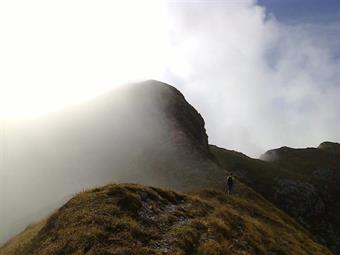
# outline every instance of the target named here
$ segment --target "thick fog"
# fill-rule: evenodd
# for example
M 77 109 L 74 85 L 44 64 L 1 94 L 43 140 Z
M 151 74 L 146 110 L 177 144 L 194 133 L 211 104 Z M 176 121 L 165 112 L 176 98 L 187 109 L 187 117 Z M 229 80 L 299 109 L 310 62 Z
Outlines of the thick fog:
M 322 19 L 322 14 L 311 19 L 303 20 L 303 9 L 300 19 L 283 23 L 255 0 L 233 0 L 219 1 L 211 0 L 187 1 L 137 0 L 92 2 L 79 0 L 51 2 L 40 0 L 29 1 L 15 0 L 0 2 L 0 30 L 2 37 L 0 41 L 0 115 L 26 115 L 54 110 L 68 104 L 92 97 L 124 82 L 145 79 L 156 79 L 172 84 L 185 93 L 192 103 L 204 116 L 212 143 L 257 157 L 268 149 L 285 145 L 296 147 L 316 146 L 324 140 L 340 141 L 339 122 L 340 28 L 339 19 Z
M 156 185 L 179 190 L 191 190 L 190 182 L 196 189 L 199 185 L 207 186 L 220 180 L 220 169 L 203 150 L 207 150 L 203 122 L 197 121 L 200 117 L 186 102 L 176 89 L 159 82 L 148 81 L 140 83 L 124 85 L 94 99 L 57 112 L 31 118 L 2 121 L 0 143 L 1 141 L 0 210 L 0 243 L 27 225 L 43 218 L 79 191 L 114 182 L 133 182 L 150 185 Z M 198 137 L 194 137 L 196 130 L 202 131 Z M 184 112 L 189 119 L 182 120 Z
M 63 111 L 39 117 L 1 122 L 1 140 L 0 205 L 0 243 L 21 229 L 28 224 L 41 219 L 53 209 L 62 204 L 73 195 L 83 189 L 116 181 L 124 181 L 150 183 L 155 184 L 161 178 L 161 174 L 152 175 L 147 166 L 157 161 L 151 160 L 164 150 L 170 149 L 170 145 L 166 144 L 164 137 L 168 136 L 167 126 L 165 122 L 161 95 L 157 89 L 149 89 L 145 86 L 129 85 L 114 90 L 110 93 L 99 97 L 95 100 L 68 108 Z

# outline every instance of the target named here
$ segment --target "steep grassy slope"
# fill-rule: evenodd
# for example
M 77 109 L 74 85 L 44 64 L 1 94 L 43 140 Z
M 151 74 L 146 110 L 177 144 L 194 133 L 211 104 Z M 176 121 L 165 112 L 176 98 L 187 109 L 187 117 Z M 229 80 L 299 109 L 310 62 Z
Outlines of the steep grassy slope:
M 207 255 L 243 254 L 316 254 L 324 255 L 331 254 L 326 248 L 314 242 L 309 234 L 293 220 L 267 202 L 255 193 L 242 185 L 238 196 L 227 197 L 222 193 L 210 190 L 204 190 L 195 194 L 182 194 L 158 188 L 128 184 L 123 185 L 110 185 L 78 194 L 42 223 L 31 226 L 18 236 L 8 242 L 0 251 L 1 255 L 21 255 L 91 254 L 99 255 L 103 254 L 136 255 L 168 254 L 177 255 L 184 254 Z
M 237 174 L 240 179 L 293 217 L 318 237 L 319 241 L 325 244 L 332 249 L 335 253 L 340 253 L 340 198 L 338 195 L 340 192 L 340 161 L 339 144 L 329 143 L 322 143 L 318 148 L 296 149 L 285 147 L 278 149 L 269 151 L 261 157 L 267 161 L 252 159 L 240 153 L 219 148 L 215 146 L 211 146 L 211 151 L 219 161 L 221 165 Z

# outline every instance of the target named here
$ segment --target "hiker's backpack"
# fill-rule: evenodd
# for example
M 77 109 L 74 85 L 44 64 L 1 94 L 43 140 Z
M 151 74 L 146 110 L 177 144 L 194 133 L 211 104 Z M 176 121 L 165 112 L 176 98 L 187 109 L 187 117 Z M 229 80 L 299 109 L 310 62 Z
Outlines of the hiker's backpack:
M 227 180 L 227 184 L 229 185 L 233 185 L 233 177 L 231 176 L 229 176 Z

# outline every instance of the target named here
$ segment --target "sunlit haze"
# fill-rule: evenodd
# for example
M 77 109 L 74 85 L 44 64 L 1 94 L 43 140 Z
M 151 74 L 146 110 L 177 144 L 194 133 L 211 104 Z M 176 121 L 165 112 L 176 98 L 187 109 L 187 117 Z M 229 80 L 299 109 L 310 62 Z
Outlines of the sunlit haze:
M 124 239 L 124 249 L 109 249 L 110 254 L 152 254 L 147 245 L 163 254 L 177 254 L 174 244 L 201 254 L 237 252 L 276 254 L 314 253 L 305 247 L 308 241 L 329 241 L 330 247 L 340 246 L 339 214 L 340 210 L 339 192 L 340 108 L 340 0 L 53 0 L 0 0 L 0 254 L 104 254 L 103 244 L 116 246 L 118 240 Z M 122 187 L 122 183 L 149 185 L 168 189 Z M 287 239 L 281 240 L 280 232 L 287 224 L 287 231 L 298 229 L 297 235 L 286 234 Z M 93 187 L 98 188 L 71 200 L 75 194 Z M 195 191 L 193 196 L 184 196 L 169 190 L 180 192 Z M 34 225 L 55 211 L 55 215 L 40 224 Z M 188 232 L 190 241 L 179 240 Z M 109 183 L 118 188 L 99 188 Z M 23 252 L 13 252 L 12 243 Z M 284 216 L 284 210 L 293 218 Z
M 165 26 L 165 10 L 163 1 L 129 1 L 64 1 L 1 1 L 0 6 L 0 107 L 0 116 L 17 117 L 30 116 L 52 111 L 83 100 L 94 97 L 98 94 L 108 90 L 117 85 L 131 81 L 147 79 L 153 77 L 159 77 L 163 70 L 167 52 L 167 42 Z
M 29 224 L 41 219 L 68 200 L 73 194 L 87 188 L 116 181 L 137 182 L 150 185 L 168 185 L 171 177 L 173 188 L 181 181 L 198 179 L 206 181 L 214 177 L 223 180 L 212 172 L 223 172 L 210 153 L 213 145 L 241 152 L 256 159 L 267 150 L 283 146 L 296 147 L 315 147 L 324 141 L 340 142 L 340 2 L 334 0 L 332 7 L 326 6 L 327 1 L 293 0 L 107 0 L 96 1 L 84 0 L 9 0 L 0 2 L 0 245 Z M 158 82 L 132 83 L 143 80 L 157 80 L 173 86 L 178 90 Z M 237 168 L 243 174 L 243 164 L 229 163 Z M 333 169 L 317 167 L 317 175 L 322 170 Z M 302 190 L 314 191 L 307 184 Z M 295 2 L 299 2 L 300 9 L 296 8 Z M 262 169 L 255 167 L 257 174 Z
M 325 140 L 340 140 L 339 121 L 340 47 L 339 43 L 340 25 L 337 8 L 323 8 L 324 13 L 313 12 L 318 6 L 306 10 L 290 19 L 290 11 L 294 6 L 294 0 L 277 5 L 271 0 L 255 1 L 250 0 L 206 1 L 162 1 L 158 0 L 134 1 L 18 1 L 0 2 L 0 115 L 1 119 L 31 117 L 54 111 L 95 97 L 125 83 L 147 79 L 157 79 L 176 86 L 204 117 L 211 143 L 244 152 L 252 156 L 258 156 L 269 148 L 285 145 L 296 147 L 315 146 Z

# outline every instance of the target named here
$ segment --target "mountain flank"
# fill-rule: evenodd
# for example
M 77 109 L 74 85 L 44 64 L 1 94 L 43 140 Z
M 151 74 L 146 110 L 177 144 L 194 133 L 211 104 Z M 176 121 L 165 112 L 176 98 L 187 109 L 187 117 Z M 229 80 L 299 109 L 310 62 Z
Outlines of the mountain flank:
M 189 191 L 196 188 L 218 187 L 222 189 L 224 174 L 209 152 L 208 141 L 202 116 L 190 105 L 176 88 L 158 81 L 146 81 L 140 83 L 128 84 L 114 89 L 110 92 L 92 100 L 66 109 L 33 119 L 8 122 L 6 129 L 6 139 L 9 143 L 6 150 L 2 172 L 7 174 L 1 180 L 6 180 L 2 187 L 7 192 L 0 192 L 0 216 L 1 220 L 0 245 L 29 224 L 42 218 L 50 211 L 60 206 L 73 194 L 87 187 L 101 186 L 113 182 L 132 182 L 165 187 L 179 191 Z
M 249 189 L 245 188 L 240 196 L 227 197 L 221 192 L 210 190 L 203 190 L 197 193 L 185 194 L 159 188 L 128 184 L 112 184 L 78 194 L 43 222 L 30 226 L 22 233 L 7 243 L 0 251 L 1 255 L 13 254 L 20 255 L 26 255 L 33 254 L 38 255 L 75 254 L 150 255 L 167 254 L 180 255 L 185 254 L 210 255 L 243 254 L 316 254 L 324 255 L 331 254 L 326 248 L 313 241 L 309 233 L 282 212 Z
M 295 149 L 287 147 L 271 150 L 262 155 L 261 160 L 250 158 L 241 153 L 219 148 L 215 146 L 210 147 L 211 151 L 219 161 L 222 166 L 232 171 L 245 183 L 280 208 L 285 211 L 316 236 L 320 242 L 331 248 L 336 254 L 340 254 L 340 198 L 338 195 L 340 192 L 340 147 L 339 143 L 323 142 L 316 148 Z
M 331 254 L 326 248 L 316 242 L 316 232 L 310 233 L 311 228 L 293 214 L 288 215 L 267 200 L 277 203 L 268 194 L 276 189 L 269 185 L 278 175 L 303 181 L 304 176 L 275 163 L 251 159 L 238 152 L 227 153 L 222 149 L 209 145 L 202 116 L 187 102 L 182 94 L 172 86 L 156 81 L 147 81 L 125 86 L 95 100 L 37 121 L 33 126 L 20 126 L 17 137 L 23 132 L 33 143 L 22 140 L 23 148 L 33 152 L 30 157 L 18 162 L 32 171 L 28 178 L 39 181 L 30 190 L 20 189 L 25 195 L 30 193 L 32 202 L 54 201 L 90 186 L 98 188 L 78 194 L 44 221 L 31 225 L 24 231 L 7 242 L 0 250 L 0 255 L 15 254 L 59 254 L 162 254 L 213 255 L 236 254 Z M 236 182 L 235 194 L 229 198 L 224 194 L 226 174 L 225 169 L 235 171 L 240 178 Z M 51 137 L 40 136 L 40 130 L 49 130 Z M 113 184 L 101 187 L 109 182 L 141 184 Z M 250 165 L 249 171 L 237 166 Z M 13 215 L 22 211 L 14 208 Z M 24 161 L 35 159 L 30 165 Z M 54 149 L 49 152 L 51 141 Z M 26 220 L 27 224 L 33 221 Z

